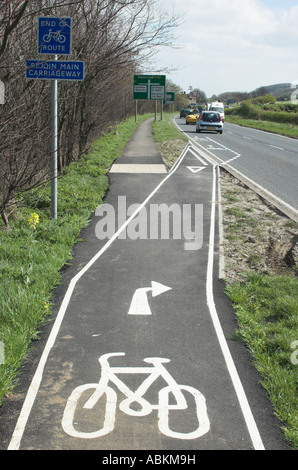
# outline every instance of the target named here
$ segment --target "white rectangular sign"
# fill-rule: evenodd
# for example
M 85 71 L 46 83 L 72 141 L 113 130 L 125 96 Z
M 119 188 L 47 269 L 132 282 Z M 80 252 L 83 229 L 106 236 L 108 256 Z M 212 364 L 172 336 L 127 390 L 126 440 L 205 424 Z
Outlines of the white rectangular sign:
M 151 86 L 151 99 L 154 100 L 163 100 L 165 95 L 165 88 L 162 86 Z

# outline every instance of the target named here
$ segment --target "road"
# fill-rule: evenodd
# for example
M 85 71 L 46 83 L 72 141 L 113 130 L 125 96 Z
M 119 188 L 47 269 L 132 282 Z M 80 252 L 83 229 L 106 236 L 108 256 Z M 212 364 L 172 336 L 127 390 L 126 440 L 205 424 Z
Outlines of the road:
M 193 148 L 188 146 L 170 173 L 166 173 L 145 121 L 110 171 L 110 188 L 103 207 L 97 210 L 89 227 L 81 234 L 85 242 L 75 247 L 74 261 L 64 274 L 63 281 L 55 295 L 53 324 L 46 326 L 22 374 L 18 399 L 7 400 L 0 417 L 1 448 L 12 450 L 44 450 L 159 451 L 238 450 L 287 449 L 267 396 L 260 384 L 260 378 L 244 345 L 233 339 L 237 327 L 232 306 L 223 292 L 223 285 L 218 279 L 218 263 L 217 169 L 210 160 L 204 158 Z M 157 207 L 161 212 L 156 218 Z
M 216 161 L 238 171 L 257 185 L 257 189 L 262 190 L 272 201 L 276 201 L 279 205 L 287 210 L 298 220 L 298 194 L 297 187 L 298 165 L 298 144 L 297 140 L 266 132 L 239 126 L 225 122 L 223 134 L 205 133 L 196 134 L 194 125 L 185 125 L 185 119 L 177 118 L 175 122 L 181 130 L 190 137 L 203 149 L 217 157 Z

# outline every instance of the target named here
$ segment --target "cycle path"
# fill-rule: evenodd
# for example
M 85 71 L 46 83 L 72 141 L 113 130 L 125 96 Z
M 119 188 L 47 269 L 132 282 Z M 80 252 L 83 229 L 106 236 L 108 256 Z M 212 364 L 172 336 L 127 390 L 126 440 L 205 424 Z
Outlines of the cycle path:
M 284 444 L 274 426 L 270 404 L 257 382 L 258 378 L 245 349 L 231 338 L 236 327 L 231 306 L 222 293 L 222 285 L 218 284 L 217 189 L 216 168 L 188 146 L 170 173 L 166 173 L 161 157 L 152 139 L 151 122 L 147 121 L 136 132 L 120 157 L 110 170 L 110 188 L 105 200 L 105 206 L 96 212 L 89 227 L 82 233 L 86 241 L 76 247 L 73 265 L 66 272 L 62 286 L 58 289 L 55 306 L 57 316 L 36 368 L 17 423 L 8 445 L 8 449 L 59 450 L 222 450 L 284 448 Z M 167 372 L 147 389 L 145 379 L 150 380 L 150 375 L 144 372 L 153 369 L 152 358 L 159 358 Z M 96 398 L 91 410 L 84 406 L 105 376 L 111 380 L 103 395 Z M 157 224 L 154 210 L 162 204 L 173 209 L 172 226 L 165 212 Z M 105 357 L 110 367 L 103 376 L 99 361 Z M 176 402 L 183 393 L 186 403 Z M 104 230 L 112 238 L 104 239 Z M 232 358 L 237 355 L 237 369 Z M 139 396 L 132 395 L 139 388 Z

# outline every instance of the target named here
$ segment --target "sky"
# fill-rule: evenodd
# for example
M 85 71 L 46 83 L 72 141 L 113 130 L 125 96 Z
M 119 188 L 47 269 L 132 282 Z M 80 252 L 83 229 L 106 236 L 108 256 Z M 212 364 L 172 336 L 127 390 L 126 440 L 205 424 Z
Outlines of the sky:
M 189 87 L 202 89 L 208 97 L 228 91 L 252 91 L 259 87 L 280 83 L 291 83 L 298 80 L 298 0 L 194 0 L 187 2 L 183 0 L 158 0 L 160 7 L 169 14 L 183 15 L 182 24 L 175 29 L 175 48 L 162 47 L 155 56 L 151 66 L 157 70 L 171 69 L 174 71 L 166 72 L 166 77 L 182 88 L 184 92 L 189 92 Z

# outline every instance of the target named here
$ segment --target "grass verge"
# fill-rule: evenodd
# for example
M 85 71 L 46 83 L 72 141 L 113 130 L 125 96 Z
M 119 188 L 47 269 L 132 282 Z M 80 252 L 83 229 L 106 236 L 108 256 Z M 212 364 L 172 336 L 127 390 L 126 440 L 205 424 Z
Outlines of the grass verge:
M 54 287 L 58 285 L 61 279 L 60 270 L 72 258 L 72 247 L 79 239 L 82 228 L 88 225 L 90 215 L 102 201 L 108 186 L 107 171 L 114 159 L 121 155 L 123 148 L 135 129 L 141 121 L 152 116 L 139 116 L 136 123 L 134 117 L 118 124 L 118 136 L 113 131 L 95 141 L 89 153 L 80 160 L 69 165 L 58 181 L 58 221 L 51 220 L 51 197 L 49 184 L 19 196 L 19 207 L 10 221 L 10 230 L 0 227 L 0 405 L 6 395 L 12 391 L 16 384 L 20 367 L 27 355 L 33 340 L 38 340 L 38 329 L 51 315 L 51 298 Z
M 298 304 L 298 269 L 297 248 L 294 241 L 297 236 L 298 224 L 277 212 L 254 193 L 226 172 L 222 172 L 221 184 L 223 215 L 224 243 L 226 278 L 226 293 L 232 300 L 239 327 L 237 333 L 238 339 L 244 342 L 252 353 L 254 365 L 262 377 L 262 384 L 268 393 L 286 438 L 293 449 L 298 448 Z
M 261 374 L 263 378 L 262 384 L 267 391 L 273 404 L 276 415 L 281 422 L 285 437 L 294 449 L 298 449 L 298 398 L 297 389 L 298 367 L 297 361 L 298 353 L 298 279 L 293 276 L 266 276 L 256 273 L 248 273 L 244 282 L 229 285 L 226 290 L 234 305 L 239 325 L 238 336 L 248 347 L 253 354 L 255 366 Z
M 188 138 L 183 134 L 174 126 L 172 121 L 173 117 L 177 116 L 177 113 L 164 113 L 162 121 L 158 120 L 155 123 L 154 121 L 152 126 L 154 138 L 157 144 L 163 158 L 165 164 L 169 169 L 180 155 L 183 150 L 188 142 Z

